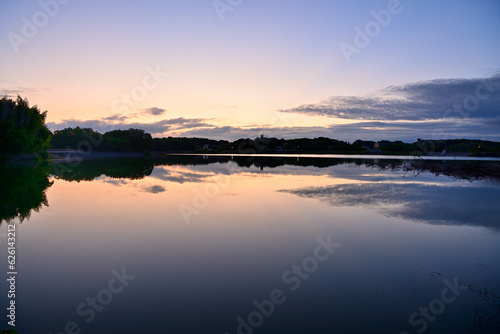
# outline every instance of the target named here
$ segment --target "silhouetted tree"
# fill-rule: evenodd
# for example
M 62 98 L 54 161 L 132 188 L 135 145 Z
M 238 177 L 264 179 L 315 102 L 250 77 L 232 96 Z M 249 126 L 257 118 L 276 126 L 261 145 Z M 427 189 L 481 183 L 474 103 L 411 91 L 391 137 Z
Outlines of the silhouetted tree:
M 104 133 L 104 142 L 102 146 L 104 150 L 122 152 L 143 152 L 149 150 L 153 145 L 153 140 L 150 134 L 145 132 L 144 130 L 132 128 L 128 130 L 116 130 Z
M 0 98 L 0 153 L 28 153 L 41 152 L 46 149 L 51 138 L 52 134 L 45 124 L 47 111 L 41 112 L 37 106 L 29 107 L 29 103 L 27 99 L 22 99 L 19 95 L 15 101 L 6 97 Z

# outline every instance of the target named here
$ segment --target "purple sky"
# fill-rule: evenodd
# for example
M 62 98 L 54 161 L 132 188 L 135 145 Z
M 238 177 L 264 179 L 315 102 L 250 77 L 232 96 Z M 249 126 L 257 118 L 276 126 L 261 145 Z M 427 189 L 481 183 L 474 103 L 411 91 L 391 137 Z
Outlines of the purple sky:
M 261 0 L 228 0 L 102 1 L 52 0 L 30 1 L 2 0 L 0 6 L 0 94 L 14 97 L 18 94 L 47 111 L 50 130 L 79 125 L 105 131 L 117 128 L 141 127 L 155 136 L 194 136 L 230 139 L 263 135 L 288 138 L 325 136 L 352 141 L 356 139 L 400 139 L 413 142 L 417 138 L 476 138 L 500 140 L 500 4 L 498 0 L 456 1 L 406 0 L 370 1 L 327 0 L 307 1 Z

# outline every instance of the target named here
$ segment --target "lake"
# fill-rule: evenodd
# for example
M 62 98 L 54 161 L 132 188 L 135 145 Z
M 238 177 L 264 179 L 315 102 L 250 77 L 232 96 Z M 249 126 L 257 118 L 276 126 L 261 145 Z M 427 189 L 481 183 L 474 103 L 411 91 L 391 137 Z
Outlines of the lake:
M 21 333 L 246 333 L 498 333 L 500 329 L 500 184 L 499 179 L 408 169 L 402 161 L 384 164 L 372 159 L 285 157 L 171 156 L 161 159 L 122 159 L 56 163 L 38 166 L 5 166 L 1 168 L 1 231 L 2 267 L 7 274 L 7 226 L 15 226 L 16 238 L 16 329 Z M 452 166 L 461 162 L 435 161 L 436 166 Z M 6 310 L 9 300 L 3 292 L 1 307 Z M 9 290 L 8 282 L 3 280 L 2 291 Z

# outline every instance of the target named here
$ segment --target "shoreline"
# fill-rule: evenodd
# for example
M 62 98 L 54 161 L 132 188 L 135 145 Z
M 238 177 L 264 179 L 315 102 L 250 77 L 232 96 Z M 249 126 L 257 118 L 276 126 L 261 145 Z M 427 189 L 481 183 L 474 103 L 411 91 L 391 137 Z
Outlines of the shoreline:
M 418 161 L 420 160 L 439 161 L 496 161 L 500 162 L 500 157 L 485 157 L 463 156 L 447 156 L 423 155 L 419 156 L 403 155 L 391 155 L 369 154 L 280 154 L 269 153 L 265 154 L 249 154 L 215 153 L 211 154 L 201 153 L 167 153 L 160 156 L 170 156 L 174 155 L 181 156 L 196 156 L 233 157 L 265 157 L 288 158 L 326 158 L 333 159 L 337 158 L 344 159 L 364 159 L 387 160 L 413 160 Z M 152 157 L 156 156 L 152 152 Z
M 42 158 L 40 153 L 4 155 L 0 161 L 0 163 L 11 163 L 16 164 L 46 162 L 68 163 L 71 162 L 94 159 L 133 158 L 149 158 L 156 159 L 171 156 L 241 157 L 287 158 L 349 159 L 397 160 L 426 161 L 455 161 L 488 162 L 500 162 L 500 157 L 482 156 L 473 156 L 468 153 L 459 152 L 455 153 L 451 152 L 444 155 L 413 155 L 397 154 L 399 155 L 364 153 L 366 154 L 326 153 L 258 153 L 252 154 L 230 153 L 200 153 L 178 152 L 160 152 L 156 151 L 150 152 L 85 152 L 81 150 L 71 150 L 47 149 L 48 158 Z
M 253 165 L 261 169 L 268 167 L 272 168 L 284 165 L 311 166 L 322 168 L 347 163 L 363 164 L 367 167 L 383 170 L 401 171 L 405 175 L 409 172 L 418 175 L 423 172 L 429 172 L 436 175 L 445 175 L 460 179 L 472 181 L 483 179 L 489 179 L 500 180 L 500 158 L 468 157 L 458 158 L 429 156 L 425 157 L 399 156 L 313 154 L 255 154 L 251 155 L 239 154 L 203 154 L 181 153 L 161 153 L 155 152 L 148 154 L 133 152 L 101 152 L 87 153 L 71 151 L 68 155 L 62 153 L 56 154 L 52 152 L 49 159 L 44 160 L 38 159 L 33 155 L 26 155 L 18 156 L 17 159 L 0 165 L 1 168 L 17 167 L 26 167 L 49 166 L 59 170 L 70 171 L 92 167 L 102 170 L 105 175 L 106 166 L 134 166 L 138 164 L 151 170 L 156 166 L 175 164 L 189 164 L 189 165 L 233 162 L 241 166 L 249 166 Z

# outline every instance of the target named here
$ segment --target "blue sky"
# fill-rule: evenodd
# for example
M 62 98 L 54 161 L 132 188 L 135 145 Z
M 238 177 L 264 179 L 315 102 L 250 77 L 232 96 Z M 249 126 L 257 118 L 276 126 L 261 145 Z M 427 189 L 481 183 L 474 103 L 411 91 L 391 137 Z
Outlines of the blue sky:
M 500 2 L 489 0 L 467 1 L 394 0 L 384 1 L 341 1 L 227 0 L 103 1 L 53 0 L 31 1 L 1 0 L 0 8 L 0 94 L 11 96 L 19 94 L 48 112 L 49 127 L 54 130 L 77 125 L 90 126 L 102 131 L 118 128 L 140 127 L 152 132 L 154 136 L 195 136 L 231 139 L 256 136 L 262 133 L 286 138 L 326 136 L 345 140 L 366 139 L 402 139 L 410 142 L 418 138 L 479 138 L 500 140 L 500 77 Z M 467 101 L 470 111 L 450 113 L 447 109 Z M 341 45 L 356 47 L 357 51 L 346 57 Z M 481 88 L 482 79 L 488 79 L 488 92 Z M 383 19 L 382 24 L 375 19 L 373 13 Z M 477 88 L 481 97 L 474 101 Z M 356 36 L 360 30 L 367 36 Z

